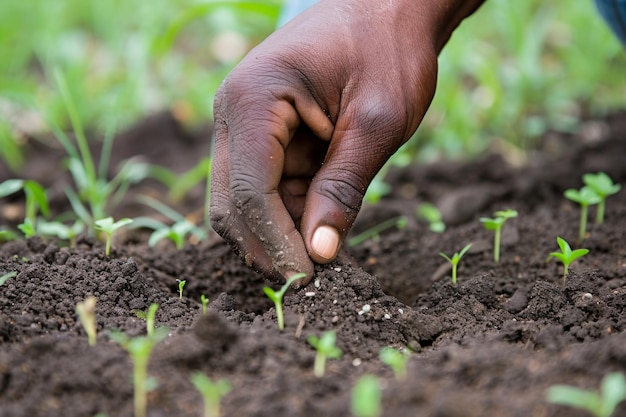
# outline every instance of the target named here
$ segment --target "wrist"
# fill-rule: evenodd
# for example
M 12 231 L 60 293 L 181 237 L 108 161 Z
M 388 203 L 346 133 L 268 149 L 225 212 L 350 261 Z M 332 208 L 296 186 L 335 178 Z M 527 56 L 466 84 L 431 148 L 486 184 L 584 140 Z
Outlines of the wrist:
M 432 43 L 435 51 L 440 52 L 449 39 L 452 33 L 464 19 L 473 13 L 486 0 L 390 0 L 386 1 L 376 0 L 325 0 L 326 4 L 349 14 L 353 14 L 357 11 L 361 11 L 372 19 L 387 20 L 386 24 L 393 26 L 396 33 L 405 33 L 410 36 L 421 38 L 427 36 Z

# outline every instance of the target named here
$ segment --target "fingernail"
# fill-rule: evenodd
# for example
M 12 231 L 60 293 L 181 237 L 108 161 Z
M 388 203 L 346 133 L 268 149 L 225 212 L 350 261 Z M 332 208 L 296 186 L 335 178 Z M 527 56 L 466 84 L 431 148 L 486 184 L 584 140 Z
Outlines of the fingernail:
M 313 235 L 311 242 L 311 249 L 320 257 L 330 261 L 336 257 L 339 245 L 339 234 L 335 229 L 326 225 L 324 225 L 317 228 Z

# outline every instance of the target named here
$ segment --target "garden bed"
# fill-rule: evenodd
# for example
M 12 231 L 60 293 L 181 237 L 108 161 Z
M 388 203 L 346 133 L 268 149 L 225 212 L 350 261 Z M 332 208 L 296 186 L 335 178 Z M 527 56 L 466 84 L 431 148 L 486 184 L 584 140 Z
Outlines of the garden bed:
M 583 246 L 591 253 L 575 262 L 564 284 L 561 265 L 547 255 L 557 249 L 557 235 L 573 243 L 577 235 L 579 209 L 563 197 L 564 189 L 581 186 L 582 173 L 604 171 L 618 183 L 626 184 L 626 112 L 603 120 L 585 122 L 580 135 L 548 134 L 523 167 L 515 168 L 496 152 L 474 163 L 446 162 L 392 171 L 388 179 L 395 191 L 378 205 L 364 208 L 355 226 L 356 232 L 397 215 L 408 215 L 409 225 L 343 251 L 336 263 L 316 268 L 316 278 L 306 287 L 285 297 L 285 331 L 278 331 L 273 303 L 262 292 L 267 283 L 247 268 L 216 235 L 178 251 L 166 241 L 150 249 L 141 233 L 126 234 L 107 259 L 100 242 L 83 237 L 73 249 L 39 238 L 7 242 L 0 247 L 0 275 L 14 270 L 19 274 L 0 287 L 0 416 L 132 416 L 133 407 L 132 365 L 128 353 L 108 337 L 114 328 L 132 335 L 145 334 L 145 322 L 135 314 L 158 302 L 156 325 L 169 327 L 169 335 L 156 346 L 150 362 L 150 374 L 159 382 L 148 398 L 148 416 L 201 416 L 203 400 L 188 378 L 193 371 L 229 380 L 233 390 L 221 401 L 224 416 L 350 416 L 350 390 L 359 377 L 367 373 L 378 376 L 383 391 L 383 416 L 586 416 L 583 412 L 545 402 L 545 391 L 554 384 L 568 384 L 596 390 L 604 374 L 626 369 L 626 190 L 608 199 L 606 221 L 601 225 L 591 224 Z M 159 117 L 123 136 L 117 143 L 118 159 L 150 149 L 149 160 L 178 169 L 195 164 L 207 142 L 181 132 L 169 117 Z M 306 338 L 334 329 L 343 357 L 328 362 L 325 377 L 313 376 L 314 351 Z M 501 263 L 494 263 L 491 250 L 492 235 L 479 224 L 479 218 L 507 208 L 517 209 L 519 216 L 505 225 Z M 97 297 L 98 342 L 91 348 L 75 313 L 75 305 L 90 295 Z M 377 356 L 384 346 L 411 348 L 406 380 L 398 381 Z M 416 206 L 423 201 L 437 202 L 449 226 L 443 234 L 430 233 L 427 225 L 414 219 Z M 45 149 L 31 154 L 31 165 L 37 161 L 42 182 L 58 192 L 62 174 L 53 183 L 44 181 L 59 167 Z M 450 270 L 438 253 L 451 254 L 472 241 L 472 249 L 460 262 L 458 286 L 450 284 Z M 202 195 L 192 195 L 186 208 L 189 212 L 202 208 Z M 203 316 L 199 297 L 204 293 L 210 300 L 207 314 Z M 188 281 L 179 299 L 177 278 Z M 614 416 L 626 416 L 626 404 L 622 404 Z M 158 148 L 139 139 L 148 137 Z

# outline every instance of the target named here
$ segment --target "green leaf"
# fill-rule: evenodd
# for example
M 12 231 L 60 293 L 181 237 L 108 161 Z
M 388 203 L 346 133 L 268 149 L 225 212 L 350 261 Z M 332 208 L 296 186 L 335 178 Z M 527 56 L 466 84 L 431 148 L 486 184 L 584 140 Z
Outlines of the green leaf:
M 0 183 L 0 198 L 2 198 L 15 193 L 23 188 L 24 181 L 19 179 L 10 179 Z
M 598 172 L 597 174 L 593 174 L 589 173 L 583 176 L 583 180 L 587 186 L 588 186 L 599 196 L 603 199 L 610 195 L 617 193 L 621 188 L 620 184 L 614 184 L 612 180 L 606 173 L 602 172 Z
M 598 204 L 602 199 L 589 187 L 585 186 L 579 190 L 571 189 L 566 190 L 564 194 L 566 198 L 572 201 L 576 202 L 582 206 L 586 206 Z
M 377 417 L 381 415 L 381 391 L 379 383 L 376 377 L 372 375 L 365 375 L 359 379 L 353 388 L 351 398 L 351 412 L 356 417 Z
M 501 217 L 498 217 L 494 219 L 490 218 L 487 218 L 483 217 L 484 218 L 480 218 L 480 222 L 484 225 L 485 229 L 490 230 L 499 230 L 502 226 L 504 223 L 505 219 Z
M 28 199 L 32 199 L 32 200 L 36 205 L 44 216 L 48 217 L 50 213 L 48 201 L 45 189 L 40 184 L 36 182 L 31 180 L 24 181 L 24 190 Z
M 0 276 L 0 286 L 5 284 L 7 280 L 14 277 L 18 275 L 19 274 L 15 271 L 12 271 Z
M 626 400 L 626 379 L 622 373 L 616 372 L 607 375 L 603 378 L 600 389 L 601 394 L 603 401 L 603 410 L 606 416 L 612 415 L 615 409 L 622 401 Z
M 599 417 L 601 417 L 600 411 L 602 407 L 601 400 L 598 394 L 596 393 L 580 389 L 575 387 L 563 385 L 556 385 L 549 388 L 546 397 L 547 401 L 552 403 L 574 407 L 586 410 Z
M 557 241 L 558 245 L 561 250 L 561 251 L 567 258 L 572 253 L 571 248 L 567 241 L 566 241 L 560 237 L 557 237 Z

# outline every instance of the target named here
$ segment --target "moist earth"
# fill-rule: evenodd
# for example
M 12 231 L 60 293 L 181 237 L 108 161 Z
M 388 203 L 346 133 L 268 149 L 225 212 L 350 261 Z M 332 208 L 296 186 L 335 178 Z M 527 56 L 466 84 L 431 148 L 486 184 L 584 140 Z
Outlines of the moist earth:
M 545 391 L 554 384 L 568 384 L 596 391 L 604 374 L 626 371 L 626 190 L 608 199 L 605 224 L 591 224 L 583 245 L 591 253 L 574 262 L 565 281 L 561 265 L 547 255 L 557 249 L 556 236 L 576 242 L 580 210 L 562 196 L 566 188 L 580 188 L 582 173 L 604 171 L 619 183 L 626 184 L 626 112 L 600 120 L 584 120 L 580 135 L 549 133 L 524 164 L 499 151 L 474 162 L 445 162 L 392 170 L 387 179 L 394 191 L 377 205 L 365 206 L 354 227 L 354 234 L 399 214 L 410 219 L 405 229 L 392 229 L 357 246 L 345 248 L 336 262 L 316 268 L 316 278 L 304 288 L 285 295 L 285 331 L 278 330 L 273 303 L 263 294 L 263 286 L 280 287 L 257 276 L 212 232 L 207 240 L 178 249 L 166 241 L 149 248 L 145 234 L 136 231 L 120 235 L 109 258 L 100 241 L 82 236 L 73 249 L 58 241 L 35 238 L 7 242 L 0 246 L 0 275 L 16 270 L 17 275 L 0 286 L 0 417 L 29 416 L 131 416 L 133 412 L 132 364 L 127 352 L 108 336 L 116 329 L 135 336 L 145 335 L 146 322 L 135 314 L 158 302 L 156 326 L 168 326 L 169 335 L 155 347 L 148 372 L 158 383 L 148 396 L 148 416 L 202 416 L 202 399 L 188 378 L 195 370 L 230 382 L 232 389 L 222 400 L 222 416 L 349 416 L 351 390 L 362 375 L 374 374 L 381 384 L 383 416 L 471 417 L 476 416 L 587 416 L 584 412 L 546 402 Z M 117 138 L 113 161 L 137 155 L 180 172 L 196 164 L 207 148 L 207 133 L 186 132 L 167 114 L 155 116 Z M 61 155 L 37 143 L 30 147 L 29 164 L 20 176 L 37 179 L 51 189 L 52 200 L 60 205 L 65 174 L 58 169 Z M 306 337 L 333 330 L 344 356 L 328 361 L 324 378 L 313 376 L 314 351 Z M 509 207 L 520 214 L 504 226 L 501 262 L 492 261 L 492 233 L 483 229 L 478 219 Z M 97 344 L 92 348 L 74 310 L 77 303 L 92 295 L 97 298 Z M 384 346 L 410 349 L 406 378 L 400 381 L 378 357 Z M 418 204 L 429 201 L 441 208 L 448 229 L 436 234 L 414 216 Z M 460 262 L 458 284 L 452 286 L 449 266 L 438 253 L 455 253 L 471 242 L 473 247 Z M 145 211 L 131 199 L 141 193 L 164 194 L 155 183 L 136 187 L 116 215 Z M 184 214 L 203 210 L 202 186 L 178 207 Z M 24 204 L 18 196 L 0 203 L 3 216 Z M 626 404 L 622 404 L 613 416 L 626 416 Z M 180 298 L 177 279 L 188 281 Z M 200 295 L 211 299 L 203 314 Z M 11 174 L 0 170 L 0 181 Z

